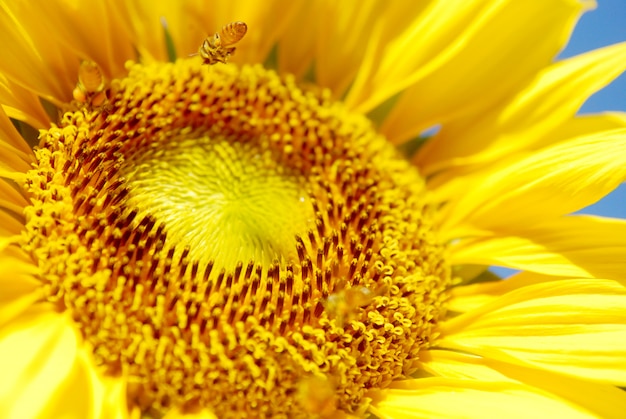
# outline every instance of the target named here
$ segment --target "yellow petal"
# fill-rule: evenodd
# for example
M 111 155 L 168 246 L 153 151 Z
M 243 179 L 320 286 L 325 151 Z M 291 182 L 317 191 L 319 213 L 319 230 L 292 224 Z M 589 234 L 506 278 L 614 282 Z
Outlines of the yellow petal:
M 136 48 L 143 62 L 168 60 L 164 24 L 172 37 L 175 49 L 178 57 L 186 57 L 190 54 L 196 53 L 203 39 L 207 36 L 208 28 L 203 28 L 197 24 L 193 25 L 187 5 L 176 2 L 148 2 L 140 0 L 126 0 L 109 2 L 113 15 L 122 22 L 126 36 Z
M 495 381 L 489 382 L 458 379 L 422 378 L 406 380 L 397 384 L 394 388 L 372 392 L 374 400 L 369 410 L 381 419 L 422 418 L 426 419 L 443 418 L 455 419 L 514 418 L 526 419 L 530 417 L 545 418 L 599 418 L 584 409 L 548 393 L 532 387 L 509 381 Z
M 7 209 L 17 214 L 22 214 L 24 209 L 29 203 L 27 199 L 18 191 L 15 185 L 11 184 L 7 180 L 0 179 L 0 208 Z
M 385 51 L 376 66 L 363 69 L 353 89 L 346 101 L 360 111 L 368 111 L 381 102 L 409 87 L 382 130 L 394 143 L 408 138 L 409 132 L 416 133 L 441 119 L 475 106 L 482 107 L 518 88 L 519 84 L 548 63 L 563 45 L 583 7 L 580 2 L 565 0 L 534 2 L 496 1 L 483 2 L 439 0 L 429 2 L 427 9 L 419 14 L 413 12 L 414 3 L 404 8 L 405 14 L 417 16 L 412 26 L 401 37 L 379 47 Z M 493 79 L 500 81 L 494 85 Z
M 540 275 L 530 272 L 521 272 L 503 280 L 454 287 L 450 290 L 451 298 L 448 304 L 448 309 L 453 312 L 459 313 L 463 313 L 478 309 L 478 307 L 492 302 L 503 295 L 519 288 L 526 286 L 558 279 L 553 276 Z
M 297 11 L 286 27 L 284 32 L 278 41 L 278 69 L 280 73 L 291 73 L 300 79 L 311 66 L 314 54 L 316 37 L 317 26 L 322 7 L 325 3 L 314 1 L 316 2 L 303 2 L 302 6 Z
M 30 147 L 22 137 L 6 114 L 6 112 L 0 106 L 0 143 L 4 143 L 8 144 L 17 149 L 23 153 L 27 153 L 32 155 L 32 151 Z
M 526 157 L 506 160 L 484 173 L 466 180 L 465 193 L 443 210 L 445 237 L 449 239 L 476 233 L 476 230 L 504 231 L 510 226 L 520 226 L 531 225 L 578 210 L 599 200 L 610 192 L 626 179 L 626 129 L 621 129 L 573 139 L 532 153 Z
M 18 84 L 56 104 L 69 100 L 76 81 L 76 76 L 78 65 L 78 59 L 68 49 L 61 45 L 53 36 L 56 31 L 68 26 L 72 26 L 78 22 L 53 21 L 53 25 L 59 25 L 52 28 L 45 19 L 50 19 L 50 15 L 44 15 L 39 9 L 45 5 L 22 2 L 2 1 L 0 5 L 0 25 L 3 29 L 0 33 L 0 74 L 5 75 Z M 59 8 L 63 2 L 45 2 Z M 33 118 L 41 120 L 38 114 L 30 113 Z M 28 109 L 17 107 L 26 113 Z M 33 125 L 40 129 L 44 125 Z
M 179 27 L 178 23 L 180 22 L 179 15 L 185 10 L 181 7 L 173 8 L 167 8 L 167 2 L 148 2 L 137 0 L 131 0 L 127 1 L 113 1 L 109 3 L 113 13 L 119 20 L 123 22 L 123 28 L 127 37 L 137 49 L 142 60 L 147 62 L 154 61 L 168 61 L 165 34 L 162 22 L 166 23 L 169 31 L 173 27 Z M 162 16 L 164 20 L 160 20 Z
M 601 218 L 590 216 L 569 216 L 532 226 L 524 226 L 518 229 L 513 228 L 499 234 L 482 238 L 462 240 L 451 247 L 451 260 L 453 264 L 471 263 L 501 266 L 551 275 L 587 278 L 595 277 L 625 281 L 626 259 L 626 220 Z
M 622 112 L 606 112 L 599 114 L 578 115 L 564 122 L 553 130 L 547 133 L 538 143 L 544 146 L 551 144 L 555 144 L 562 141 L 577 137 L 590 135 L 606 131 L 622 128 L 626 128 L 626 113 Z
M 85 351 L 81 350 L 77 353 L 70 371 L 64 379 L 60 381 L 53 395 L 47 403 L 42 411 L 33 416 L 43 419 L 52 418 L 99 419 L 111 419 L 115 416 L 104 415 L 103 404 L 106 389 L 101 379 L 95 371 L 95 366 Z M 125 405 L 121 405 L 119 410 L 125 409 Z
M 493 359 L 533 366 L 578 377 L 620 385 L 626 385 L 626 288 L 615 281 L 592 279 L 588 280 L 561 280 L 527 286 L 511 292 L 492 302 L 443 323 L 440 329 L 441 334 L 440 347 L 465 351 Z
M 0 104 L 2 105 L 3 111 L 8 117 L 23 121 L 38 129 L 49 128 L 50 121 L 37 95 L 9 80 L 0 72 Z
M 34 161 L 34 156 L 30 153 L 22 151 L 7 143 L 0 141 L 0 170 L 7 171 L 14 171 L 22 173 L 28 171 L 31 167 L 30 162 Z
M 602 132 L 622 128 L 626 128 L 626 113 L 610 112 L 606 112 L 608 113 L 577 116 L 564 122 L 553 130 L 545 134 L 545 136 L 536 143 L 544 147 L 571 139 L 576 137 L 596 135 Z M 442 201 L 448 201 L 465 193 L 468 179 L 472 176 L 480 176 L 481 171 L 490 170 L 488 164 L 482 164 L 473 166 L 464 166 L 457 168 L 450 168 L 429 178 L 429 187 L 435 190 L 438 199 Z
M 36 273 L 36 268 L 32 265 L 28 265 L 10 256 L 0 253 L 0 288 L 2 291 L 0 294 L 0 327 L 19 315 L 30 307 L 42 297 L 41 290 L 41 283 L 32 276 Z M 4 237 L 1 241 L 8 241 Z
M 443 378 L 478 380 L 487 382 L 490 381 L 501 381 L 520 382 L 489 366 L 488 361 L 481 357 L 469 354 L 451 351 L 434 349 L 429 350 L 421 351 L 419 355 L 419 368 L 422 369 L 432 376 Z M 533 371 L 540 373 L 541 371 L 534 369 Z
M 417 10 L 411 9 L 411 13 L 406 13 L 408 3 L 396 2 L 396 11 L 404 10 L 403 16 L 410 16 L 413 20 L 405 26 L 399 25 L 403 31 L 395 37 L 384 37 L 385 26 L 398 22 L 397 15 L 393 10 L 382 15 L 378 27 L 373 30 L 375 35 L 373 44 L 368 46 L 370 62 L 362 66 L 346 99 L 346 104 L 357 111 L 366 112 L 396 93 L 404 89 L 437 67 L 458 49 L 455 41 L 469 33 L 472 22 L 476 22 L 476 17 L 490 9 L 489 5 L 482 2 L 470 2 L 459 0 L 432 0 L 417 5 Z
M 577 116 L 566 121 L 555 129 L 546 134 L 545 138 L 538 142 L 546 145 L 559 143 L 576 137 L 589 136 L 605 131 L 621 128 L 626 128 L 626 113 L 614 112 L 608 112 L 601 114 Z M 472 181 L 472 177 L 477 175 L 480 180 L 481 171 L 489 170 L 490 164 L 485 164 L 476 166 L 463 166 L 459 168 L 451 168 L 430 178 L 428 182 L 429 188 L 432 189 L 438 200 L 444 202 L 449 201 L 455 197 L 464 194 L 468 187 L 467 183 Z
M 97 63 L 102 69 L 107 78 L 118 77 L 126 74 L 125 64 L 127 60 L 136 58 L 135 51 L 121 23 L 107 2 L 87 2 L 76 0 L 58 2 L 51 1 L 38 4 L 38 10 L 30 16 L 30 22 L 37 22 L 40 26 L 38 32 L 44 31 L 48 32 L 48 36 L 59 44 L 63 45 L 81 59 L 88 59 Z M 69 73 L 75 75 L 78 69 L 78 60 L 76 60 L 75 69 Z
M 14 216 L 4 211 L 0 211 L 0 237 L 14 236 L 20 234 L 24 227 L 24 224 Z M 0 176 L 5 177 L 7 176 L 0 170 Z M 3 167 L 0 164 L 0 169 Z
M 598 417 L 605 419 L 621 419 L 626 411 L 626 393 L 613 386 L 591 382 L 587 380 L 574 378 L 550 372 L 535 369 L 450 351 L 436 350 L 431 350 L 420 353 L 420 367 L 439 377 L 468 379 L 484 381 L 505 381 L 518 382 L 551 393 L 593 413 Z
M 352 80 L 368 50 L 366 47 L 368 42 L 372 42 L 374 24 L 381 21 L 388 22 L 385 18 L 386 9 L 393 6 L 393 2 L 385 2 L 366 0 L 350 0 L 339 2 L 325 0 L 319 14 L 317 33 L 315 69 L 316 83 L 332 90 L 335 97 L 340 97 Z M 396 2 L 396 4 L 403 4 L 403 2 Z
M 126 395 L 127 395 L 126 381 L 122 378 L 108 378 L 103 380 L 104 386 L 105 387 L 104 394 L 103 408 L 101 415 L 101 419 L 128 419 L 130 416 Z
M 87 378 L 84 366 L 77 357 L 77 335 L 68 318 L 55 312 L 52 305 L 40 304 L 0 329 L 0 368 L 3 377 L 0 381 L 0 411 L 6 419 L 22 419 L 60 417 L 75 418 L 93 418 L 92 393 L 93 388 Z
M 545 70 L 527 87 L 501 107 L 445 125 L 437 135 L 419 151 L 416 161 L 426 175 L 440 171 L 450 166 L 477 165 L 493 161 L 517 151 L 534 149 L 544 146 L 541 142 L 554 129 L 572 118 L 589 96 L 603 87 L 626 70 L 626 42 L 593 51 L 556 63 Z

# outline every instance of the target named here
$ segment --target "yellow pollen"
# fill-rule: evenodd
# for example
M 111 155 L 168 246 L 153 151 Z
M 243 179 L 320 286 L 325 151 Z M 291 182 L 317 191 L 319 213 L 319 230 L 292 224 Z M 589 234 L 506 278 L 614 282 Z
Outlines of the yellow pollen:
M 159 417 L 176 408 L 184 412 L 207 408 L 221 418 L 326 418 L 338 410 L 360 415 L 368 408 L 367 390 L 383 387 L 414 372 L 419 351 L 436 341 L 435 329 L 443 314 L 450 279 L 443 246 L 438 240 L 422 178 L 372 127 L 367 118 L 349 112 L 326 92 L 301 89 L 291 77 L 281 77 L 261 67 L 203 66 L 198 58 L 171 63 L 129 64 L 127 78 L 111 81 L 107 105 L 99 110 L 89 106 L 65 114 L 57 125 L 42 133 L 36 167 L 28 173 L 25 186 L 33 204 L 26 209 L 27 224 L 22 244 L 43 273 L 40 279 L 47 299 L 71 314 L 98 366 L 106 374 L 124 377 L 128 383 L 128 402 L 148 416 Z

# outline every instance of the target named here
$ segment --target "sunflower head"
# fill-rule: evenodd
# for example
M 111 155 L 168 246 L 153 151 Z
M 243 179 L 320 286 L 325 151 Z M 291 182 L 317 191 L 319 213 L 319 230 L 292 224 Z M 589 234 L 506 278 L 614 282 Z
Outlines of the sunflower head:
M 372 128 L 370 121 L 330 99 L 328 91 L 313 92 L 299 87 L 292 77 L 282 77 L 261 67 L 209 66 L 194 58 L 174 63 L 132 64 L 127 77 L 113 81 L 107 109 L 86 107 L 64 114 L 59 125 L 42 132 L 36 168 L 27 172 L 24 187 L 31 199 L 22 247 L 38 259 L 47 298 L 72 315 L 100 367 L 111 375 L 122 371 L 132 383 L 132 395 L 143 410 L 162 414 L 172 407 L 187 409 L 210 406 L 219 416 L 249 406 L 250 411 L 269 415 L 298 410 L 296 393 L 310 378 L 332 381 L 334 401 L 349 411 L 364 411 L 366 390 L 405 376 L 414 369 L 418 351 L 432 344 L 434 326 L 444 313 L 441 305 L 450 275 L 432 223 L 432 209 L 419 174 Z
M 565 412 L 556 398 L 575 399 L 527 377 L 533 372 L 574 377 L 554 360 L 537 359 L 516 340 L 517 334 L 540 335 L 542 309 L 551 325 L 574 305 L 580 313 L 592 307 L 567 299 L 580 285 L 599 302 L 610 295 L 626 297 L 615 270 L 589 263 L 558 235 L 568 226 L 603 228 L 598 220 L 563 216 L 614 188 L 626 175 L 621 164 L 606 162 L 606 144 L 614 145 L 613 156 L 624 156 L 622 119 L 583 124 L 589 135 L 572 135 L 575 118 L 539 106 L 583 68 L 598 74 L 584 79 L 589 91 L 607 77 L 604 70 L 626 55 L 623 45 L 569 62 L 550 64 L 582 6 L 574 0 L 555 0 L 530 6 L 510 1 L 468 1 L 451 10 L 445 1 L 424 2 L 408 15 L 404 3 L 370 2 L 353 9 L 325 2 L 302 3 L 277 1 L 262 7 L 245 1 L 231 10 L 215 4 L 210 13 L 191 1 L 182 8 L 138 2 L 91 6 L 50 2 L 32 17 L 27 7 L 3 4 L 1 18 L 11 22 L 8 48 L 24 47 L 26 60 L 40 60 L 51 70 L 43 82 L 0 62 L 0 104 L 24 134 L 18 134 L 3 113 L 1 146 L 12 153 L 1 159 L 0 210 L 7 227 L 0 231 L 0 282 L 10 297 L 0 297 L 0 360 L 29 346 L 51 347 L 50 355 L 28 355 L 10 371 L 13 382 L 26 383 L 29 372 L 53 384 L 43 404 L 25 405 L 28 384 L 0 393 L 0 410 L 16 417 L 307 418 L 404 417 L 407 413 L 431 417 L 436 406 L 457 417 L 460 407 L 436 399 L 451 390 L 479 405 L 491 388 L 513 389 L 503 394 L 528 394 Z M 525 63 L 492 89 L 485 88 L 506 62 L 495 33 L 521 48 L 534 40 L 502 28 L 502 20 L 520 30 L 533 21 L 542 38 Z M 485 270 L 493 263 L 528 271 L 504 282 Z M 85 407 L 54 401 L 64 390 L 86 393 Z M 571 180 L 595 169 L 596 187 L 579 197 L 580 186 Z M 27 123 L 39 129 L 38 147 L 26 147 Z M 471 69 L 490 50 L 495 58 L 460 77 L 459 64 Z M 557 356 L 571 351 L 555 338 L 546 344 Z M 46 40 L 43 29 L 53 21 L 67 22 Z M 55 364 L 60 372 L 53 375 L 31 366 Z M 621 255 L 626 243 L 601 242 Z M 39 100 L 57 108 L 51 122 Z M 543 212 L 532 202 L 553 199 Z M 605 350 L 603 360 L 624 353 Z M 568 163 L 577 157 L 583 163 L 576 170 Z M 550 11 L 550 23 L 535 18 Z M 618 221 L 605 228 L 626 230 Z

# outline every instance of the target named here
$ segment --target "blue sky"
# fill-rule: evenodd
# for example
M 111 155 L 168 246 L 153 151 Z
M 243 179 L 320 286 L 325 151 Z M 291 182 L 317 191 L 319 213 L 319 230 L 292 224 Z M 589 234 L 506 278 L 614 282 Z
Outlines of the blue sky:
M 583 15 L 576 28 L 568 45 L 562 53 L 560 57 L 567 57 L 604 46 L 626 41 L 626 0 L 597 0 L 598 5 L 596 9 Z M 580 113 L 595 113 L 607 110 L 615 110 L 626 112 L 626 74 L 624 74 L 611 84 L 591 97 L 582 107 Z M 610 195 L 601 201 L 580 212 L 615 217 L 626 218 L 626 183 Z

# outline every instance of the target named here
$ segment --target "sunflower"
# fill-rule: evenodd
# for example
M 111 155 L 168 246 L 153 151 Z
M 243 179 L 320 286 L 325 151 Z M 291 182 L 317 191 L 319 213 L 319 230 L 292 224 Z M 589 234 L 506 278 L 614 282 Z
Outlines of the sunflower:
M 278 0 L 229 2 L 63 1 L 1 2 L 0 119 L 0 290 L 0 413 L 3 418 L 458 418 L 511 417 L 623 418 L 626 405 L 626 313 L 626 224 L 623 220 L 571 214 L 608 194 L 626 178 L 626 116 L 616 113 L 575 116 L 583 101 L 626 69 L 626 44 L 614 45 L 561 61 L 553 61 L 581 13 L 595 5 L 590 1 L 453 0 L 305 2 Z M 512 268 L 520 272 L 504 280 L 486 270 L 490 265 Z

